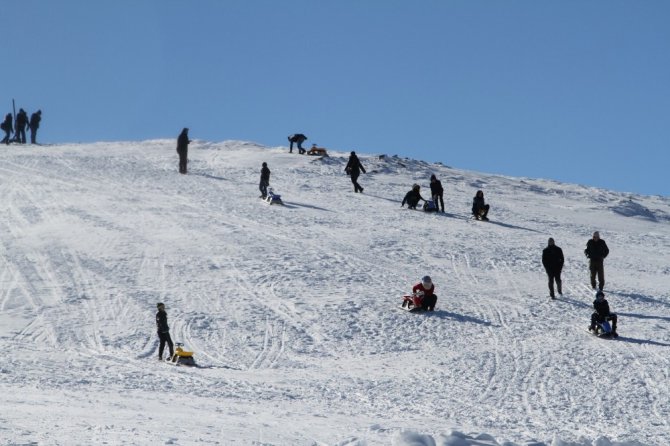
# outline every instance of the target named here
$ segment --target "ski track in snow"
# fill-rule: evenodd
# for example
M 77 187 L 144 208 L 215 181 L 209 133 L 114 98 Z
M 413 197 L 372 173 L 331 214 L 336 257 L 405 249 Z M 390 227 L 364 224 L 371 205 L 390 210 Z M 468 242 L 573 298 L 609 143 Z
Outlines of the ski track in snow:
M 189 176 L 177 175 L 173 140 L 39 147 L 11 145 L 2 155 L 0 232 L 0 347 L 10 353 L 0 368 L 0 444 L 240 444 L 427 445 L 662 446 L 670 436 L 670 330 L 670 271 L 663 251 L 670 246 L 670 201 L 542 180 L 520 179 L 462 171 L 436 164 L 394 157 L 360 156 L 369 173 L 359 178 L 366 192 L 354 195 L 344 169 L 346 154 L 333 151 L 328 159 L 286 154 L 286 148 L 266 148 L 245 142 L 192 143 Z M 619 340 L 598 340 L 586 332 L 593 300 L 583 248 L 593 230 L 600 230 L 611 251 L 606 264 L 606 289 L 612 310 L 619 314 Z M 156 361 L 155 303 L 166 302 L 173 340 L 194 351 L 200 368 L 175 367 Z M 401 198 L 414 181 L 427 190 L 431 172 L 445 185 L 446 215 L 400 209 Z M 565 250 L 564 295 L 550 302 L 540 257 L 549 235 Z M 397 310 L 402 296 L 425 273 L 433 276 L 439 301 L 434 313 L 412 314 Z M 272 169 L 271 184 L 286 202 L 283 207 L 258 201 L 257 181 L 262 160 Z M 473 221 L 468 215 L 472 195 L 481 188 L 492 206 L 490 222 Z

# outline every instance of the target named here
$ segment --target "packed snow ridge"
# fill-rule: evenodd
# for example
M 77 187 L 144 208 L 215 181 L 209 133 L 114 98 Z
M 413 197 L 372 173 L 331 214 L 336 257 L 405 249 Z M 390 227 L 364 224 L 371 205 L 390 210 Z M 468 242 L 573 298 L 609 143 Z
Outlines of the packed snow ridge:
M 670 331 L 669 200 L 664 197 L 635 195 L 546 180 L 513 178 L 456 169 L 444 165 L 380 154 L 358 153 L 367 173 L 358 178 L 365 192 L 356 195 L 344 170 L 350 150 L 329 150 L 329 158 L 289 154 L 287 147 L 265 147 L 249 142 L 191 142 L 188 175 L 178 175 L 175 139 L 150 141 L 5 147 L 1 153 L 0 318 L 0 444 L 68 445 L 109 444 L 232 445 L 667 446 L 670 435 Z M 605 293 L 619 320 L 619 339 L 603 340 L 587 332 L 593 299 L 584 247 L 595 230 L 611 248 L 605 263 Z M 172 338 L 193 351 L 198 367 L 180 367 L 157 361 L 156 302 L 165 302 Z M 445 187 L 445 214 L 400 208 L 402 197 L 416 182 L 427 199 L 430 174 L 435 174 Z M 565 255 L 562 296 L 550 301 L 540 253 L 552 236 Z M 431 275 L 438 299 L 434 313 L 413 314 L 399 309 L 402 298 L 423 275 Z M 269 205 L 258 199 L 261 162 L 271 169 L 270 186 L 283 197 L 284 205 Z M 491 207 L 489 223 L 471 219 L 470 208 L 475 191 L 482 190 Z

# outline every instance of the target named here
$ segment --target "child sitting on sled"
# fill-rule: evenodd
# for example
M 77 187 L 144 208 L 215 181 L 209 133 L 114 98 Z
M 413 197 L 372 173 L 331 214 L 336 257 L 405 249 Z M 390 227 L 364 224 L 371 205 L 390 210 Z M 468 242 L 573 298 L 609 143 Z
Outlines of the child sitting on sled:
M 429 311 L 433 311 L 438 297 L 434 293 L 435 287 L 431 280 L 430 276 L 424 276 L 419 283 L 413 286 L 412 291 L 412 296 L 405 296 L 405 302 L 403 302 L 403 307 L 409 306 L 413 308 L 420 308 Z
M 607 301 L 603 292 L 600 289 L 596 294 L 596 298 L 593 303 L 593 306 L 595 310 L 591 317 L 591 324 L 588 331 L 594 331 L 596 328 L 596 323 L 607 321 L 611 321 L 612 325 L 612 337 L 618 337 L 617 330 L 617 315 L 611 312 Z

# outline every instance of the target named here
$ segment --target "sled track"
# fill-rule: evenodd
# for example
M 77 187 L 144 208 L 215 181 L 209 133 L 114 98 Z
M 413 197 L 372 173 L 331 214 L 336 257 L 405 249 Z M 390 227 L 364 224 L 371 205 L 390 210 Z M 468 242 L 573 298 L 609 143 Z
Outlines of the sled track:
M 266 320 L 266 326 L 262 348 L 250 366 L 249 369 L 271 368 L 275 368 L 284 351 L 286 330 L 284 322 L 276 326 L 270 322 L 269 316 Z

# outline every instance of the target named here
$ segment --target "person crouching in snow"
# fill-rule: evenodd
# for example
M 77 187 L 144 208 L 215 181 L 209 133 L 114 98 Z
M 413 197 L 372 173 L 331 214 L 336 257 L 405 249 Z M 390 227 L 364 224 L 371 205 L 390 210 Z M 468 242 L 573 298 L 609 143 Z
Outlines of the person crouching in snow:
M 420 187 L 418 184 L 414 184 L 411 190 L 407 192 L 401 204 L 401 207 L 404 207 L 405 203 L 407 203 L 409 209 L 415 209 L 419 202 L 420 201 L 427 201 L 420 195 Z
M 430 276 L 424 276 L 419 283 L 413 286 L 412 290 L 414 307 L 420 307 L 424 310 L 433 311 L 438 297 L 434 293 L 435 287 L 431 280 Z
M 483 191 L 478 190 L 473 200 L 472 211 L 473 216 L 478 220 L 488 221 L 488 217 L 487 217 L 490 207 L 489 205 L 485 203 Z

